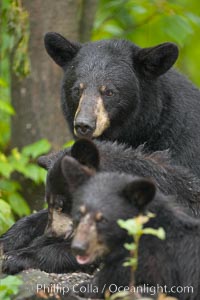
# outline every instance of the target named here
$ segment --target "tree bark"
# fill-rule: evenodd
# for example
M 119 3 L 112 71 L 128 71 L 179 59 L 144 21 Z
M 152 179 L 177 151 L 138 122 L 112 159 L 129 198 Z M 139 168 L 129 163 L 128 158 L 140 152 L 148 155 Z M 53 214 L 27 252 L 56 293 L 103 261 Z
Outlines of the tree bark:
M 12 133 L 11 140 L 12 146 L 20 148 L 41 138 L 46 138 L 51 142 L 54 149 L 59 149 L 62 144 L 71 138 L 68 128 L 61 111 L 60 106 L 60 88 L 62 75 L 62 71 L 48 56 L 44 48 L 43 39 L 45 33 L 49 31 L 55 31 L 60 33 L 72 40 L 89 40 L 94 20 L 95 11 L 97 7 L 97 1 L 87 0 L 59 0 L 55 1 L 49 0 L 24 0 L 23 5 L 30 15 L 30 31 L 29 54 L 31 65 L 31 73 L 27 78 L 20 80 L 12 73 L 12 103 L 15 109 L 16 113 L 12 120 Z
M 45 33 L 49 31 L 54 31 L 60 33 L 69 39 L 77 41 L 89 39 L 90 37 L 93 24 L 97 0 L 59 0 L 55 1 L 51 0 L 22 0 L 23 7 L 29 12 L 30 26 L 29 57 L 31 66 L 31 71 L 29 76 L 21 81 L 13 72 L 11 75 L 11 92 L 12 104 L 16 112 L 11 123 L 11 147 L 16 147 L 21 148 L 25 145 L 32 143 L 42 138 L 47 138 L 51 143 L 54 150 L 60 149 L 63 144 L 72 138 L 60 107 L 60 89 L 62 77 L 62 71 L 50 58 L 45 50 L 43 40 Z M 29 204 L 35 201 L 30 200 L 30 192 L 24 196 L 28 200 Z M 33 204 L 32 208 L 39 208 Z M 90 6 L 91 10 L 89 14 Z
M 95 17 L 96 9 L 97 11 L 98 0 L 82 0 L 81 5 L 80 25 L 80 42 L 87 42 L 89 39 L 90 41 L 91 33 Z

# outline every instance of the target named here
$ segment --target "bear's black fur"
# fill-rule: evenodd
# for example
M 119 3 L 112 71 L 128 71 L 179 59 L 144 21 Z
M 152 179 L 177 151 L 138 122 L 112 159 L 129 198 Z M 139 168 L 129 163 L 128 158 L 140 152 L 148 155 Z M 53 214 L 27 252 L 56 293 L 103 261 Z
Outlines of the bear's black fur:
M 144 146 L 139 146 L 136 150 L 121 144 L 103 141 L 97 141 L 93 142 L 85 139 L 81 139 L 74 144 L 70 151 L 66 156 L 65 150 L 61 152 L 60 157 L 56 156 L 56 161 L 54 161 L 54 156 L 40 158 L 40 164 L 45 167 L 45 161 L 51 161 L 51 167 L 48 172 L 46 188 L 48 192 L 48 199 L 52 193 L 54 195 L 60 191 L 64 199 L 68 199 L 66 205 L 64 200 L 64 213 L 70 213 L 71 204 L 69 194 L 79 185 L 79 181 L 83 183 L 82 172 L 85 174 L 85 168 L 88 168 L 87 173 L 89 178 L 94 172 L 110 171 L 111 172 L 122 172 L 136 176 L 149 177 L 153 178 L 160 191 L 167 195 L 173 195 L 180 204 L 189 209 L 189 211 L 192 215 L 199 216 L 200 214 L 200 180 L 187 169 L 183 167 L 174 165 L 171 162 L 169 151 L 159 151 L 151 153 L 147 153 L 144 149 Z M 62 161 L 69 155 L 76 159 L 71 161 L 71 167 L 66 170 L 62 168 Z M 63 176 L 63 172 L 73 173 L 73 181 L 70 186 L 67 186 L 66 180 Z M 75 170 L 79 168 L 79 174 Z M 55 183 L 59 180 L 59 184 Z
M 48 225 L 50 221 L 48 217 L 48 209 L 43 210 L 21 219 L 17 222 L 4 234 L 0 238 L 0 248 L 4 254 L 2 264 L 2 273 L 15 274 L 23 270 L 31 268 L 39 269 L 46 272 L 63 273 L 77 271 L 85 271 L 89 272 L 93 271 L 96 266 L 91 265 L 86 267 L 78 264 L 74 256 L 72 255 L 70 246 L 71 244 L 71 229 L 68 216 L 67 215 L 62 218 L 63 213 L 59 211 L 59 215 L 54 222 L 58 221 L 62 224 L 56 224 L 56 229 L 59 233 L 52 234 L 48 230 Z M 68 191 L 67 186 L 65 187 L 63 180 L 61 186 L 60 178 L 57 177 L 57 172 L 58 158 L 68 154 L 69 150 L 66 149 L 40 159 L 40 165 L 43 165 L 45 160 L 45 168 L 50 170 L 53 165 L 54 167 L 54 177 L 53 179 L 51 171 L 47 177 L 46 198 L 49 194 L 54 196 L 54 208 L 59 210 L 58 204 L 60 206 L 66 211 L 71 202 L 70 200 L 71 195 Z M 65 200 L 67 196 L 68 201 Z M 63 233 L 65 229 L 65 235 Z
M 47 224 L 48 218 L 47 208 L 36 213 L 29 215 L 31 216 L 24 217 L 19 220 L 5 233 L 0 237 L 0 246 L 1 246 L 4 253 L 8 252 L 8 251 L 20 249 L 28 245 L 36 238 L 44 234 L 44 232 Z
M 142 146 L 134 150 L 125 146 L 116 143 L 95 141 L 95 143 L 88 140 L 79 140 L 74 145 L 71 150 L 66 150 L 39 158 L 40 165 L 48 169 L 46 189 L 46 198 L 54 200 L 50 206 L 68 219 L 71 215 L 71 209 L 74 191 L 79 185 L 84 183 L 87 174 L 88 178 L 96 172 L 108 171 L 113 172 L 124 172 L 136 176 L 152 177 L 159 188 L 165 195 L 173 195 L 180 204 L 188 210 L 188 214 L 199 216 L 200 194 L 200 180 L 183 167 L 171 165 L 168 151 L 158 152 L 150 154 L 145 153 Z M 35 265 L 47 271 L 52 267 L 48 264 L 40 266 L 37 262 L 33 263 L 34 258 L 32 248 L 36 247 L 34 255 L 36 257 L 43 253 L 42 246 L 38 247 L 34 238 L 43 234 L 47 224 L 47 210 L 42 213 L 46 223 L 39 229 L 40 235 L 36 231 L 35 236 L 31 233 L 34 228 L 38 226 L 41 219 L 41 212 L 18 221 L 0 240 L 5 250 L 6 255 L 12 259 L 6 260 L 6 266 L 4 269 L 7 273 L 18 268 L 12 265 L 18 263 L 19 254 L 23 259 L 23 253 L 30 253 L 30 260 L 24 264 L 24 268 L 31 267 Z M 49 227 L 48 236 L 44 235 L 37 240 L 40 245 L 47 244 L 55 238 L 56 245 L 56 239 L 63 238 L 67 231 L 67 227 L 61 233 L 60 228 L 49 223 Z M 63 270 L 63 266 L 69 271 L 67 261 L 63 255 L 63 260 L 57 260 L 56 254 L 54 260 L 57 261 L 57 267 L 55 271 Z M 19 235 L 27 237 L 24 242 L 19 239 Z M 48 257 L 48 247 L 45 246 L 46 254 Z M 66 160 L 69 166 L 66 168 L 64 165 Z M 22 252 L 13 250 L 23 248 Z M 65 178 L 70 176 L 70 182 Z M 30 239 L 27 235 L 30 229 Z M 59 248 L 60 243 L 58 243 L 58 252 Z
M 50 237 L 43 235 L 38 237 L 34 237 L 28 246 L 17 250 L 13 250 L 6 253 L 4 255 L 2 266 L 2 272 L 9 274 L 15 274 L 19 272 L 30 268 L 39 269 L 46 272 L 51 273 L 63 273 L 77 271 L 90 271 L 90 268 L 87 266 L 82 266 L 78 264 L 74 256 L 71 251 L 71 239 L 69 238 L 65 240 L 61 237 Z
M 144 294 L 150 296 L 154 287 L 154 293 L 158 285 L 164 289 L 166 285 L 167 294 L 182 300 L 199 300 L 200 291 L 200 222 L 187 214 L 170 199 L 158 192 L 155 195 L 155 186 L 153 182 L 143 178 L 136 178 L 126 174 L 110 173 L 105 173 L 101 172 L 92 177 L 83 185 L 77 190 L 73 197 L 73 201 L 72 216 L 77 225 L 74 238 L 72 242 L 72 248 L 79 263 L 92 263 L 98 257 L 102 257 L 104 265 L 102 269 L 97 273 L 92 281 L 81 284 L 76 290 L 84 297 L 98 298 L 103 298 L 106 290 L 110 288 L 110 292 L 116 291 L 116 287 L 122 290 L 128 288 L 130 281 L 130 268 L 123 266 L 124 261 L 130 254 L 124 247 L 124 243 L 128 243 L 132 242 L 132 237 L 128 236 L 127 232 L 118 226 L 117 220 L 122 219 L 124 220 L 132 218 L 147 210 L 155 214 L 155 217 L 151 218 L 145 226 L 156 229 L 160 227 L 164 228 L 166 235 L 166 240 L 161 240 L 154 236 L 150 235 L 146 235 L 142 236 L 139 246 L 139 258 L 137 270 L 135 274 L 135 280 L 136 286 L 143 287 Z M 86 286 L 86 292 L 80 292 L 85 290 L 82 288 Z M 186 287 L 190 287 L 188 291 Z M 146 284 L 146 291 L 144 287 Z M 179 287 L 178 291 L 175 290 Z
M 196 163 L 200 160 L 200 124 L 199 120 L 200 110 L 200 91 L 182 75 L 171 68 L 178 57 L 178 50 L 176 45 L 172 43 L 166 43 L 150 48 L 141 48 L 127 40 L 105 40 L 80 44 L 69 41 L 57 33 L 47 33 L 45 37 L 45 46 L 48 53 L 53 59 L 64 71 L 64 77 L 62 87 L 62 103 L 63 111 L 72 131 L 79 137 L 98 138 L 102 140 L 109 140 L 121 142 L 136 147 L 144 143 L 146 148 L 149 152 L 160 150 L 170 149 L 172 157 L 176 164 L 180 164 L 190 169 L 200 177 L 200 164 Z

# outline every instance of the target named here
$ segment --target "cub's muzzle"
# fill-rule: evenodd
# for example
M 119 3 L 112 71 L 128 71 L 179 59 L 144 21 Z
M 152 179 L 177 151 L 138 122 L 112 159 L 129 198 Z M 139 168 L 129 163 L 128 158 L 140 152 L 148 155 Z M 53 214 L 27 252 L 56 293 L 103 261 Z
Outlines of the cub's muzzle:
M 73 240 L 71 247 L 72 250 L 75 255 L 84 255 L 86 252 L 88 248 L 88 243 L 86 242 L 75 240 Z

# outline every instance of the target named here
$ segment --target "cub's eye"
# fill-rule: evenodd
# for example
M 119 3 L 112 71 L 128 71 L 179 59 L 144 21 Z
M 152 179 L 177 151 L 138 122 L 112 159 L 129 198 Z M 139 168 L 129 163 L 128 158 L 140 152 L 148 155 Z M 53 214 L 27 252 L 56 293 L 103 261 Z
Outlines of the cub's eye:
M 80 98 L 83 92 L 83 88 L 79 87 L 74 87 L 73 90 L 73 95 Z
M 105 96 L 110 97 L 114 95 L 114 94 L 113 90 L 109 89 L 104 89 L 106 90 L 101 91 L 102 95 Z
M 107 220 L 104 215 L 100 212 L 97 212 L 95 216 L 95 221 L 98 223 L 106 223 L 107 221 Z
M 80 221 L 82 216 L 80 212 L 79 212 L 74 216 L 73 221 L 74 227 L 77 227 Z
M 85 206 L 83 205 L 82 204 L 79 208 L 79 212 L 82 216 L 86 214 L 86 210 L 87 211 Z

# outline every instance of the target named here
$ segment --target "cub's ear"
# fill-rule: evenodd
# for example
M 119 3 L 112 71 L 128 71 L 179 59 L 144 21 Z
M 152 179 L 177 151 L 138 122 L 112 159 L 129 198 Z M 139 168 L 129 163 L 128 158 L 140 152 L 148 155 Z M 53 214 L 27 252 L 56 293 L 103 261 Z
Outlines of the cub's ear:
M 156 187 L 154 183 L 149 180 L 145 179 L 141 178 L 143 179 L 138 179 L 134 180 L 128 184 L 127 185 L 124 189 L 123 191 L 123 195 L 125 196 L 127 200 L 137 207 L 140 211 L 144 210 L 146 205 L 153 200 L 154 197 L 156 192 Z
M 44 155 L 40 156 L 37 160 L 38 165 L 46 170 L 49 170 L 51 168 L 52 164 L 52 158 L 54 158 L 53 154 L 48 154 L 50 155 Z
M 65 182 L 65 178 L 64 177 L 61 168 L 61 166 L 62 156 L 55 161 L 54 162 L 50 168 L 49 166 L 49 170 L 47 174 L 46 185 L 46 191 L 47 193 L 51 193 L 55 195 L 60 194 L 65 195 L 66 191 L 68 191 L 68 188 Z
M 163 74 L 169 70 L 173 65 L 177 59 L 178 57 L 178 48 L 176 44 L 167 42 L 154 47 L 140 49 L 136 59 L 138 59 L 136 65 L 138 67 L 138 71 L 143 73 L 146 77 L 152 78 L 157 77 Z
M 81 165 L 77 160 L 71 157 L 67 156 L 66 156 L 62 159 L 61 163 L 61 167 L 63 175 L 68 186 L 71 192 L 75 191 L 77 187 L 78 187 L 88 180 L 94 173 L 94 171 L 85 166 Z
M 59 66 L 64 67 L 65 67 L 70 60 L 76 55 L 81 46 L 79 43 L 73 43 L 64 38 L 63 36 L 57 33 L 53 32 L 49 32 L 48 34 L 47 32 L 44 38 L 44 42 L 46 50 L 49 55 Z
M 71 156 L 78 160 L 81 164 L 93 169 L 97 170 L 99 166 L 100 161 L 100 157 L 99 152 L 96 146 L 92 141 L 85 139 L 81 139 L 77 141 L 76 141 L 74 145 L 72 146 L 71 151 Z
M 53 167 L 53 166 L 58 159 L 62 157 L 66 154 L 70 155 L 70 150 L 66 149 L 64 150 L 60 150 L 62 151 L 55 152 L 45 155 L 40 156 L 37 160 L 38 165 L 43 168 L 47 170 L 48 170 Z

